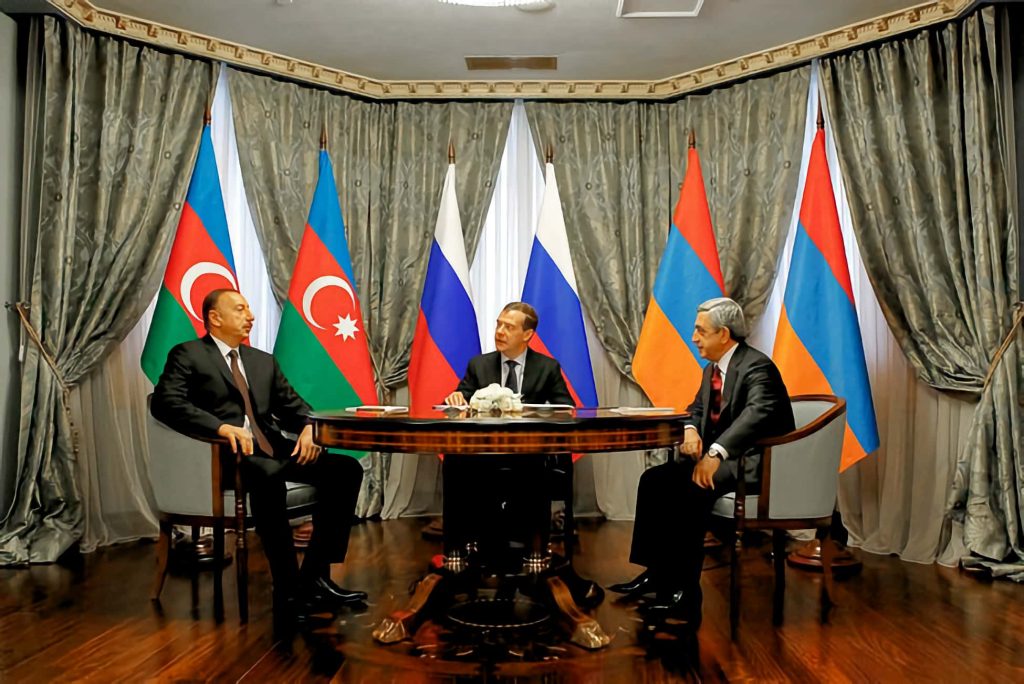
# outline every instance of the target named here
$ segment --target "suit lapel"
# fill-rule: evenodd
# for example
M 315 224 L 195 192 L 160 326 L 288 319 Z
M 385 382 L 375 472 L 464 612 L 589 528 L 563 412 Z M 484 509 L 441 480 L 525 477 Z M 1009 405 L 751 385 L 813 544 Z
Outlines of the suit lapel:
M 745 373 L 746 345 L 741 342 L 737 347 L 729 364 L 728 372 L 726 373 L 723 384 L 722 397 L 722 407 L 723 411 L 730 406 L 733 390 L 742 374 Z
M 203 339 L 205 347 L 210 356 L 210 359 L 214 366 L 218 370 L 230 389 L 239 391 L 235 383 L 229 368 L 226 358 L 222 357 L 219 348 L 213 338 L 208 333 Z
M 532 349 L 528 349 L 525 361 L 525 366 L 523 370 L 523 376 L 522 387 L 520 387 L 520 394 L 525 397 L 532 396 L 536 393 L 541 369 L 538 359 L 539 354 Z
M 711 391 L 711 372 L 712 364 L 709 363 L 704 367 L 700 389 L 701 397 L 701 404 L 703 407 L 703 414 L 701 418 L 700 432 L 702 436 L 706 434 L 709 424 Z

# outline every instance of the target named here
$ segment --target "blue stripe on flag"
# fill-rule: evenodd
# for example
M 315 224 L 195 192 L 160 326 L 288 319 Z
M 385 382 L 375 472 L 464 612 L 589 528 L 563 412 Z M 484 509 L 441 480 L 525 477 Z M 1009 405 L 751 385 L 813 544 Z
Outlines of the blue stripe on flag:
M 535 239 L 531 253 L 522 298 L 537 310 L 539 319 L 537 334 L 549 351 L 561 365 L 583 406 L 597 406 L 598 402 L 589 352 L 582 315 L 581 303 L 568 282 L 541 242 Z
M 878 448 L 879 440 L 861 336 L 856 313 L 845 291 L 835 278 L 826 260 L 800 223 L 795 239 L 791 270 L 785 296 L 786 311 L 794 331 L 822 371 L 835 394 L 846 399 L 848 424 L 867 454 Z
M 204 125 L 199 151 L 187 194 L 186 201 L 197 215 L 205 229 L 233 272 L 235 268 L 218 172 L 209 125 Z
M 685 342 L 696 361 L 703 367 L 706 363 L 692 341 L 693 329 L 697 307 L 706 300 L 723 296 L 721 289 L 697 254 L 674 225 L 670 231 L 666 248 L 656 277 L 653 294 L 663 312 Z
M 438 243 L 434 240 L 431 247 L 421 306 L 432 339 L 459 379 L 464 375 L 470 359 L 480 353 L 479 337 L 473 305 L 455 271 L 444 256 Z
M 319 175 L 307 223 L 316 233 L 342 269 L 351 284 L 355 287 L 356 283 L 345 232 L 345 226 L 339 203 L 332 166 L 326 150 L 321 150 L 319 160 Z

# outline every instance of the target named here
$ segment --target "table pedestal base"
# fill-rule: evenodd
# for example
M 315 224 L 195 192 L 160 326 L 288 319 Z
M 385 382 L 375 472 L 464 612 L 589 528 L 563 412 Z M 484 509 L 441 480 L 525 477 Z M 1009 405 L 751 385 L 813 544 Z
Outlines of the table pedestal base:
M 433 562 L 429 573 L 419 581 L 407 605 L 382 620 L 372 633 L 374 640 L 386 644 L 395 643 L 411 637 L 431 612 L 444 617 L 458 629 L 477 629 L 483 632 L 507 630 L 527 630 L 547 621 L 548 617 L 556 619 L 567 628 L 571 642 L 585 649 L 594 650 L 608 646 L 610 638 L 596 620 L 583 611 L 579 604 L 592 607 L 603 601 L 603 590 L 591 581 L 581 578 L 564 558 L 554 555 L 549 558 L 544 571 L 489 574 L 488 569 L 471 563 L 463 570 L 456 572 L 446 568 L 446 559 L 440 558 Z M 489 603 L 514 618 L 504 620 L 497 616 L 492 620 L 479 614 Z M 466 602 L 475 603 L 474 612 L 479 616 L 467 621 L 466 610 L 449 610 L 453 603 L 464 608 Z M 528 611 L 515 609 L 518 602 L 520 608 L 530 607 Z M 525 568 L 533 568 L 536 564 L 527 563 Z

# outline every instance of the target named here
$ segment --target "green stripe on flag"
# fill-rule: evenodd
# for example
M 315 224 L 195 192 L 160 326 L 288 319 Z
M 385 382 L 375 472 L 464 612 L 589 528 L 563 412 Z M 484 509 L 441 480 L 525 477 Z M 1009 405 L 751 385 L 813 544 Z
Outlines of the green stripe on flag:
M 151 382 L 156 385 L 163 371 L 169 351 L 179 343 L 196 339 L 196 334 L 188 313 L 184 311 L 165 286 L 161 286 L 153 317 L 141 358 L 142 369 Z
M 339 412 L 348 407 L 362 405 L 359 396 L 309 328 L 302 317 L 290 302 L 285 302 L 274 350 L 274 354 L 283 373 L 295 390 L 315 411 L 330 412 Z M 348 454 L 357 458 L 364 456 L 366 452 L 332 450 L 332 452 Z

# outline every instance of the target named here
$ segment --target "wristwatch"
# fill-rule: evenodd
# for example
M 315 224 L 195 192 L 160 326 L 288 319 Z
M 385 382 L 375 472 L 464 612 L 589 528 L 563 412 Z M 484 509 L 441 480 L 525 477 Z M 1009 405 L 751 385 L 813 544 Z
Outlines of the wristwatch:
M 709 448 L 704 457 L 707 458 L 712 458 L 722 461 L 722 455 L 716 450 Z

